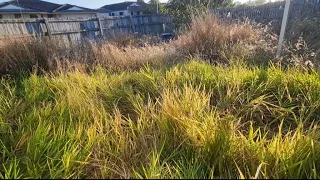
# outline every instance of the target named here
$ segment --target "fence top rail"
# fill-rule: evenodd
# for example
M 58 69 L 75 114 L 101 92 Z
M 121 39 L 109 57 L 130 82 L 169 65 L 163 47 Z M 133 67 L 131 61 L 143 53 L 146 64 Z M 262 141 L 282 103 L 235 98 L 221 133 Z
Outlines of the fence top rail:
M 7 23 L 32 23 L 41 22 L 44 20 L 42 19 L 4 19 L 0 20 L 1 25 L 2 24 Z
M 63 19 L 57 18 L 46 18 L 28 19 L 4 19 L 0 20 L 0 23 L 27 23 L 42 22 L 45 20 L 49 20 L 47 21 L 52 23 L 67 22 L 82 22 L 93 21 L 97 21 L 98 19 L 103 20 L 114 20 L 125 19 L 129 18 L 126 16 L 122 16 L 124 17 L 104 17 L 96 18 L 98 17 L 88 18 L 82 18 L 84 19 L 74 18 Z M 169 16 L 161 14 L 151 14 L 149 15 L 135 15 L 131 17 L 136 18 L 151 17 L 154 18 L 169 18 Z
M 168 15 L 164 14 L 145 14 L 141 15 L 132 15 L 132 17 L 167 17 L 165 16 L 169 17 Z M 112 16 L 110 17 L 101 17 L 101 19 L 114 19 L 123 18 L 127 18 L 130 16 Z
M 56 23 L 71 22 L 84 22 L 93 21 L 97 21 L 97 18 L 93 18 L 89 19 L 48 19 L 48 22 L 52 23 Z

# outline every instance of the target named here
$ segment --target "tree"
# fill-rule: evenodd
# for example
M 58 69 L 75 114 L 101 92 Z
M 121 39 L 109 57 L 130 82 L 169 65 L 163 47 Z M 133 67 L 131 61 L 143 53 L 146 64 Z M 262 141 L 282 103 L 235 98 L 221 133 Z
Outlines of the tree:
M 165 4 L 160 2 L 159 0 L 150 0 L 148 4 L 148 7 L 146 11 L 144 11 L 144 14 L 157 14 L 155 13 L 164 14 L 166 12 L 165 9 Z
M 267 3 L 267 0 L 249 0 L 246 4 L 250 6 L 257 6 L 262 5 Z
M 238 7 L 243 7 L 254 6 L 258 6 L 263 5 L 267 3 L 271 3 L 280 1 L 284 1 L 282 0 L 248 0 L 247 2 L 243 3 L 239 2 L 235 2 L 235 6 Z
M 233 6 L 233 0 L 169 0 L 169 1 L 166 7 L 167 11 L 168 14 L 173 18 L 173 22 L 176 27 L 178 27 L 191 23 L 192 18 L 195 14 L 207 11 L 208 10 L 223 7 Z

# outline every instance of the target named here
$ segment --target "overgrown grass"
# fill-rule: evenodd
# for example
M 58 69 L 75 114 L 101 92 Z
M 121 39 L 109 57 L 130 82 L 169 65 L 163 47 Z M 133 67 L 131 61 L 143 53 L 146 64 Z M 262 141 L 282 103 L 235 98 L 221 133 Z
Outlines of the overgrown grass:
M 92 70 L 99 66 L 115 71 L 119 71 L 131 69 L 132 70 L 138 69 L 144 65 L 148 64 L 154 67 L 173 64 L 178 60 L 182 59 L 180 54 L 168 44 L 159 44 L 155 45 L 147 44 L 144 46 L 137 47 L 138 42 L 134 47 L 130 42 L 127 46 L 123 46 L 122 43 L 112 42 L 103 39 L 99 41 L 85 40 L 80 43 L 74 43 L 66 42 L 61 38 L 52 39 L 44 38 L 32 38 L 28 39 L 7 39 L 0 47 L 0 75 L 4 75 L 8 74 L 12 75 L 16 75 L 22 72 L 30 73 L 31 72 L 37 72 L 41 73 L 50 72 L 62 71 L 66 72 L 74 69 L 88 71 Z
M 247 58 L 252 53 L 252 49 L 254 49 L 262 38 L 261 33 L 258 29 L 254 29 L 253 26 L 248 23 L 244 22 L 238 23 L 229 23 L 222 20 L 209 13 L 195 18 L 193 20 L 189 30 L 179 37 L 179 39 L 175 43 L 178 50 L 186 54 L 198 57 L 202 59 L 207 60 L 213 63 L 225 64 L 229 64 L 232 60 L 237 59 Z
M 312 68 L 302 71 L 296 67 L 267 64 L 273 57 L 274 47 L 270 38 L 263 39 L 261 31 L 253 29 L 250 24 L 230 24 L 221 22 L 213 16 L 206 16 L 194 20 L 189 32 L 166 44 L 146 44 L 136 41 L 129 36 L 112 43 L 102 40 L 98 42 L 87 41 L 80 44 L 69 44 L 59 39 L 53 40 L 46 39 L 10 40 L 0 45 L 0 70 L 2 75 L 0 89 L 0 178 L 250 178 L 320 178 L 320 147 L 318 122 L 320 118 L 320 75 Z M 187 57 L 197 57 L 201 59 L 186 61 Z M 207 64 L 204 60 L 217 64 L 215 66 Z M 260 67 L 256 63 L 265 65 Z
M 0 43 L 0 75 L 9 74 L 13 75 L 21 73 L 21 71 L 29 72 L 46 72 L 67 71 L 77 69 L 88 71 L 92 70 L 99 66 L 115 71 L 121 72 L 123 70 L 136 70 L 147 64 L 151 67 L 161 67 L 175 64 L 191 57 L 201 59 L 215 63 L 230 64 L 231 61 L 246 60 L 254 53 L 257 46 L 256 42 L 262 38 L 259 30 L 254 29 L 250 24 L 244 23 L 233 24 L 225 23 L 221 21 L 213 15 L 206 15 L 195 19 L 192 24 L 190 30 L 171 42 L 162 42 L 157 38 L 147 37 L 137 38 L 132 35 L 102 39 L 97 41 L 91 40 L 86 40 L 79 43 L 73 43 L 66 41 L 58 36 L 51 39 L 45 37 L 24 39 L 6 39 Z
M 303 73 L 294 69 L 283 70 L 271 65 L 267 68 L 251 68 L 238 64 L 227 67 L 213 66 L 194 60 L 170 68 L 156 69 L 146 67 L 134 72 L 113 73 L 100 67 L 89 74 L 77 71 L 64 74 L 39 76 L 35 75 L 22 77 L 18 80 L 2 79 L 0 90 L 0 178 L 319 178 L 320 150 L 318 121 L 320 112 L 320 76 L 316 73 Z

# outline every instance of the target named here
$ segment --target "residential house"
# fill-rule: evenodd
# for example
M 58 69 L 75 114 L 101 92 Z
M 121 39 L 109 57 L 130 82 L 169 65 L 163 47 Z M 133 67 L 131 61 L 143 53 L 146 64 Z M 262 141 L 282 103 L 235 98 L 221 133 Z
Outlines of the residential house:
M 110 17 L 112 11 L 108 10 L 109 9 L 105 9 L 102 7 L 97 10 L 98 12 L 98 17 L 103 17 L 101 18 Z
M 123 16 L 138 15 L 142 15 L 145 10 L 147 9 L 148 5 L 142 0 L 136 0 L 138 1 L 133 1 L 127 2 L 129 1 L 114 4 L 106 5 L 97 10 L 99 11 L 98 16 L 102 17 L 115 16 Z
M 98 12 L 99 11 L 95 10 L 74 5 L 68 4 L 58 4 L 44 1 L 40 0 L 14 0 L 0 3 L 0 19 L 16 19 L 23 18 L 27 19 L 32 18 L 87 18 L 96 17 Z

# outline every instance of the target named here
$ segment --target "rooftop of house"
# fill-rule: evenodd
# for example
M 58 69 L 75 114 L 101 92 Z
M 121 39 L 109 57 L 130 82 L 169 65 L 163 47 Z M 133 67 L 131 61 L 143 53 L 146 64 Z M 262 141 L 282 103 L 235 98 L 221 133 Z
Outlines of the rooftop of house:
M 99 11 L 87 8 L 74 5 L 68 4 L 66 4 L 64 5 L 59 8 L 53 11 L 56 12 L 97 12 Z
M 111 11 L 107 9 L 103 8 L 99 8 L 98 11 L 98 12 L 103 13 L 110 13 Z
M 115 11 L 128 10 L 128 8 L 131 8 L 137 10 L 142 10 L 146 8 L 147 6 L 147 4 L 143 2 L 131 1 L 125 1 L 127 2 L 118 3 L 114 4 L 106 5 L 101 8 L 106 9 L 110 11 Z
M 44 1 L 40 0 L 11 0 L 13 1 L 9 1 L 2 3 L 0 3 L 0 12 L 44 12 L 48 13 L 61 12 L 98 12 L 95 10 L 91 9 L 69 4 L 62 4 L 64 5 Z

